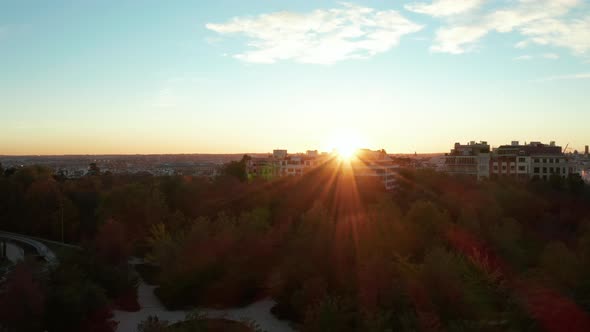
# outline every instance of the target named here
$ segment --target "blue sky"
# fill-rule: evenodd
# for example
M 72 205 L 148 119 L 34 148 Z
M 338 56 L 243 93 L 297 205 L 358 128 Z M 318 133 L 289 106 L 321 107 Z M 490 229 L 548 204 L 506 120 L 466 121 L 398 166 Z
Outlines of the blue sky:
M 0 154 L 255 152 L 264 152 L 280 146 L 296 152 L 312 148 L 329 149 L 341 137 L 355 137 L 356 143 L 393 152 L 435 152 L 448 150 L 454 141 L 485 140 L 496 146 L 510 141 L 553 140 L 580 149 L 590 142 L 590 3 L 582 0 L 491 1 L 479 0 L 392 1 L 384 0 L 344 2 L 330 1 L 223 0 L 209 1 L 0 1 Z

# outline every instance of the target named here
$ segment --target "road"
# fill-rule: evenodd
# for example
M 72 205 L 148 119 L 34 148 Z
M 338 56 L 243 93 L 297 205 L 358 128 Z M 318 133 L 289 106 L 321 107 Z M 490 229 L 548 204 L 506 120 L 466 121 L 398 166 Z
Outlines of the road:
M 45 259 L 49 266 L 54 266 L 58 264 L 58 259 L 55 253 L 42 243 L 36 240 L 22 235 L 6 232 L 0 231 L 0 240 L 7 240 L 16 243 L 21 243 L 28 246 L 33 247 L 37 254 Z
M 20 261 L 24 260 L 25 254 L 24 249 L 20 247 L 14 243 L 10 242 L 6 242 L 6 253 L 8 260 L 15 264 Z

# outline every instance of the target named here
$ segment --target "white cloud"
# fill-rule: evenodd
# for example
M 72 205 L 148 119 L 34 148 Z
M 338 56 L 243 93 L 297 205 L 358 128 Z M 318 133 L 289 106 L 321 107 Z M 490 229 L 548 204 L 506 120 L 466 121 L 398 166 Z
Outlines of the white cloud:
M 476 26 L 455 26 L 457 27 L 444 28 L 440 29 L 436 32 L 435 43 L 431 48 L 431 51 L 455 54 L 459 54 L 468 52 L 474 49 L 474 43 L 487 34 L 489 30 L 484 27 Z
M 582 55 L 587 54 L 590 50 L 590 14 L 581 19 L 565 20 L 559 20 L 554 18 L 541 20 L 528 25 L 522 28 L 522 34 L 529 37 L 529 42 L 544 45 L 549 45 L 568 48 L 576 55 Z
M 278 12 L 251 17 L 236 17 L 224 24 L 207 23 L 206 28 L 223 35 L 236 34 L 247 36 L 249 49 L 241 53 L 235 54 L 235 58 L 248 62 L 259 63 L 274 63 L 281 60 L 291 60 L 302 63 L 329 64 L 348 59 L 366 58 L 385 52 L 398 45 L 402 36 L 422 30 L 422 26 L 412 22 L 393 10 L 377 10 L 350 4 L 343 4 L 343 6 L 335 9 L 318 10 L 308 13 Z
M 421 3 L 411 3 L 404 6 L 404 8 L 410 11 L 418 13 L 425 14 L 436 17 L 455 15 L 467 12 L 477 8 L 483 4 L 486 0 L 434 0 L 430 4 L 419 2 Z
M 545 81 L 566 80 L 567 80 L 590 79 L 590 73 L 579 73 L 575 74 L 547 77 L 540 80 L 539 81 L 545 82 Z
M 544 59 L 554 60 L 559 58 L 559 55 L 558 55 L 554 53 L 543 53 L 545 54 L 537 55 L 523 55 L 515 57 L 514 60 L 520 61 L 523 60 L 529 60 L 541 58 Z
M 447 25 L 438 30 L 431 50 L 437 52 L 444 52 L 456 54 L 464 53 L 473 49 L 481 38 L 493 31 L 504 33 L 515 31 L 526 38 L 514 46 L 520 48 L 525 48 L 532 44 L 547 45 L 568 48 L 575 54 L 582 55 L 590 52 L 590 15 L 576 19 L 566 17 L 573 9 L 582 4 L 581 0 L 519 0 L 515 5 L 511 5 L 485 13 L 479 13 L 472 15 L 467 19 L 449 21 Z
M 554 60 L 555 59 L 559 59 L 559 55 L 558 55 L 554 53 L 546 53 L 542 55 L 543 58 L 548 59 Z
M 516 57 L 513 59 L 518 61 L 522 60 L 530 60 L 534 57 L 530 55 L 522 55 L 517 57 Z

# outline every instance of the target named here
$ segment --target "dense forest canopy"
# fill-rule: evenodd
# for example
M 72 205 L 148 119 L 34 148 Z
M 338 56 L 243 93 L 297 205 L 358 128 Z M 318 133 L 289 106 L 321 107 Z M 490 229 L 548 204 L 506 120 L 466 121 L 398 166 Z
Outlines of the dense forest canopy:
M 114 306 L 133 306 L 135 278 L 125 267 L 129 255 L 145 257 L 154 271 L 152 282 L 160 285 L 155 292 L 166 306 L 177 309 L 199 306 L 224 307 L 245 305 L 266 296 L 278 301 L 272 313 L 294 322 L 300 331 L 586 331 L 590 329 L 590 188 L 576 177 L 546 181 L 520 182 L 510 180 L 477 182 L 468 178 L 454 177 L 428 170 L 401 169 L 396 190 L 387 193 L 378 181 L 356 178 L 341 164 L 324 165 L 303 176 L 271 180 L 247 179 L 242 170 L 241 161 L 230 164 L 225 173 L 214 179 L 194 177 L 102 174 L 98 168 L 82 179 L 67 179 L 39 166 L 4 171 L 0 179 L 0 229 L 59 241 L 63 241 L 82 245 L 85 250 L 69 256 L 46 280 L 36 280 L 25 267 L 16 271 L 28 285 L 8 280 L 7 291 L 0 298 L 0 306 L 5 307 L 26 288 L 30 299 L 22 308 L 35 308 L 34 319 L 22 313 L 0 318 L 19 331 L 39 331 L 45 328 L 62 331 L 75 331 L 81 328 L 109 331 L 113 328 L 107 311 Z M 59 319 L 75 307 L 79 312 L 77 321 Z

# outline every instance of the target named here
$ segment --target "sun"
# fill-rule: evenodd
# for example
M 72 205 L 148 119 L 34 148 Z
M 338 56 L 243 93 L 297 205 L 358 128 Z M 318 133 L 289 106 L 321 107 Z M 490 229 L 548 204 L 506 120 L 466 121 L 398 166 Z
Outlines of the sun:
M 340 130 L 332 135 L 327 144 L 328 148 L 332 150 L 338 157 L 340 159 L 344 161 L 349 161 L 354 158 L 357 152 L 361 147 L 363 143 L 359 135 L 355 131 L 351 130 Z
M 350 160 L 355 156 L 358 149 L 359 148 L 351 145 L 344 145 L 338 148 L 337 149 L 337 153 L 339 158 L 345 161 L 349 161 Z

